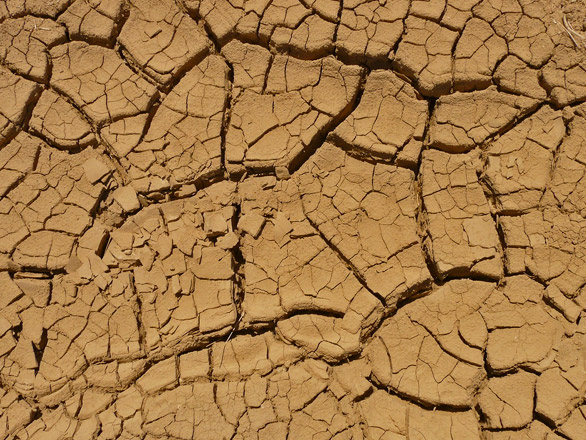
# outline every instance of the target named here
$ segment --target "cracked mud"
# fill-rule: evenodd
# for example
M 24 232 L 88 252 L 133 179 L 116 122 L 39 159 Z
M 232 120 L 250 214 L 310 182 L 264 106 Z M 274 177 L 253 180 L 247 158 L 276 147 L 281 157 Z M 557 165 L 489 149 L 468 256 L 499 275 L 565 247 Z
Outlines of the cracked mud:
M 586 6 L 579 0 L 1 0 L 0 5 L 0 439 L 31 440 L 195 439 L 202 440 L 586 440 Z

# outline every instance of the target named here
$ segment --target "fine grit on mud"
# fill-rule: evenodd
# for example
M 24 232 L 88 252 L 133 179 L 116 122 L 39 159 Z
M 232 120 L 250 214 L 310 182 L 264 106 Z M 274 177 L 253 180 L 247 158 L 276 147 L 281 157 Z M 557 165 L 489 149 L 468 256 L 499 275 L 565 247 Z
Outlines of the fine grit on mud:
M 29 440 L 586 440 L 586 5 L 583 0 L 0 0 L 0 439 Z

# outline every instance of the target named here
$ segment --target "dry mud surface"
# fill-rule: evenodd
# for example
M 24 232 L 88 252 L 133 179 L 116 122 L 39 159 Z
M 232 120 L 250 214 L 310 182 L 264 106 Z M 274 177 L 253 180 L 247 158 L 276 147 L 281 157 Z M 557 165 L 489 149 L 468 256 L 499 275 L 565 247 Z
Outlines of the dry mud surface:
M 586 440 L 586 39 L 586 5 L 579 0 L 1 0 L 0 5 L 0 439 L 395 440 Z

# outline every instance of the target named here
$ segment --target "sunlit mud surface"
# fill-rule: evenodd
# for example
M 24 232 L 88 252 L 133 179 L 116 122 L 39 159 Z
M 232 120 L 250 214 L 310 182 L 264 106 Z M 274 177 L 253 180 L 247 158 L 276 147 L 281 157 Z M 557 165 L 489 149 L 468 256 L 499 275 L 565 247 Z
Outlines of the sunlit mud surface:
M 365 440 L 586 440 L 586 4 L 577 0 L 4 0 L 0 1 L 0 439 Z

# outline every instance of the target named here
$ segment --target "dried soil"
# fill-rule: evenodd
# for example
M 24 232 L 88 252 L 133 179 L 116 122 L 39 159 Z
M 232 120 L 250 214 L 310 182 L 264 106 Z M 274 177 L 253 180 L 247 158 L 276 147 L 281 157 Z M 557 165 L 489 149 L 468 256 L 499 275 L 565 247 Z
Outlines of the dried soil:
M 397 440 L 586 440 L 586 4 L 578 0 L 6 0 L 0 2 L 0 439 Z

